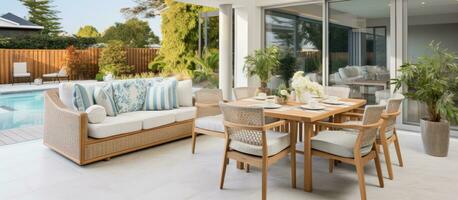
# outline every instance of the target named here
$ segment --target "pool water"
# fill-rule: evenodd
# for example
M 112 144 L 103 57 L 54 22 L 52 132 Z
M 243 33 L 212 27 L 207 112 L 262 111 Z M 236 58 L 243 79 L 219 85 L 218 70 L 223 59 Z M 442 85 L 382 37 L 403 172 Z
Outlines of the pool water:
M 43 111 L 44 105 L 43 92 L 42 91 L 38 92 L 30 92 L 7 94 L 0 94 L 0 130 L 16 128 L 43 124 Z

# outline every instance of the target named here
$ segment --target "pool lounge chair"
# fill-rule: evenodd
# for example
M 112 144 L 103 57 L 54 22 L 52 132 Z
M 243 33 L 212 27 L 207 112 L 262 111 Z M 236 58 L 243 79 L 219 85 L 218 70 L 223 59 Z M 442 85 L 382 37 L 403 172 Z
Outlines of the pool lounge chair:
M 51 79 L 52 81 L 56 81 L 56 80 L 60 83 L 61 79 L 69 81 L 69 77 L 68 75 L 65 67 L 63 67 L 58 71 L 60 72 L 55 73 L 43 74 L 42 77 L 43 80 L 47 79 Z
M 16 79 L 28 79 L 29 84 L 31 84 L 31 79 L 32 81 L 31 74 L 32 73 L 27 72 L 27 63 L 25 62 L 14 62 L 13 65 L 13 72 L 12 76 L 13 80 L 12 84 L 16 83 Z

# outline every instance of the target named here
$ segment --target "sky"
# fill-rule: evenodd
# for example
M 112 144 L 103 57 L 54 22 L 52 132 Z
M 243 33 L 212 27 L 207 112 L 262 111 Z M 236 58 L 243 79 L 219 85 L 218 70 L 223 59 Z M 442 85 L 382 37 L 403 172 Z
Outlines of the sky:
M 63 31 L 71 34 L 75 34 L 81 26 L 90 25 L 96 27 L 99 32 L 102 32 L 112 25 L 116 22 L 122 22 L 126 19 L 120 11 L 121 8 L 134 6 L 136 4 L 131 0 L 56 0 L 51 4 L 56 7 L 53 9 L 60 11 L 57 16 L 63 19 L 60 20 Z M 26 17 L 28 12 L 27 8 L 20 3 L 19 0 L 1 0 L 0 14 L 4 14 L 10 12 L 20 17 Z M 147 19 L 153 32 L 161 38 L 160 27 L 160 17 L 156 17 L 152 19 Z

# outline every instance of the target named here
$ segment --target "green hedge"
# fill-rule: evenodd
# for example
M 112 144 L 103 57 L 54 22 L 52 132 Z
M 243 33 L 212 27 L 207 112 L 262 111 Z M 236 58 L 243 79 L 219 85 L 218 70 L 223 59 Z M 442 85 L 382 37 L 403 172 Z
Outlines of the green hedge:
M 0 37 L 0 48 L 17 49 L 64 49 L 71 45 L 75 46 L 75 48 L 80 49 L 84 49 L 89 47 L 97 43 L 96 38 L 86 38 L 66 36 L 56 36 L 40 35 L 32 35 L 17 37 Z

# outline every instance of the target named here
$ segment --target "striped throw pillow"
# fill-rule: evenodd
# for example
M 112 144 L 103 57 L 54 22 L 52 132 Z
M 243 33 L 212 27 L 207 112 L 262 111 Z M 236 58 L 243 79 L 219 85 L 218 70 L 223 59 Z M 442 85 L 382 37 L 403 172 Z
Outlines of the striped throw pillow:
M 90 95 L 87 89 L 83 86 L 79 84 L 75 84 L 73 89 L 72 96 L 73 97 L 72 101 L 73 105 L 77 111 L 85 112 L 87 108 L 88 108 L 93 105 L 93 97 L 91 93 Z
M 144 107 L 145 110 L 151 110 L 155 111 L 162 110 L 170 110 L 174 108 L 170 93 L 172 85 L 153 85 L 148 88 L 147 91 Z
M 178 94 L 177 88 L 178 82 L 175 78 L 155 78 L 148 81 L 149 88 L 150 87 L 156 86 L 161 87 L 167 87 L 167 91 L 166 91 L 168 94 L 170 103 L 172 106 L 172 108 L 177 108 L 179 107 Z
M 117 116 L 118 113 L 116 105 L 114 102 L 113 95 L 113 89 L 111 84 L 108 84 L 108 85 L 101 87 L 96 86 L 94 89 L 94 99 L 96 104 L 101 106 L 105 108 L 106 114 L 109 116 Z

